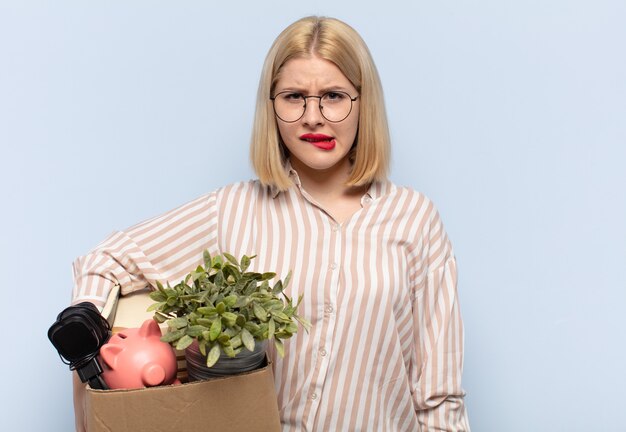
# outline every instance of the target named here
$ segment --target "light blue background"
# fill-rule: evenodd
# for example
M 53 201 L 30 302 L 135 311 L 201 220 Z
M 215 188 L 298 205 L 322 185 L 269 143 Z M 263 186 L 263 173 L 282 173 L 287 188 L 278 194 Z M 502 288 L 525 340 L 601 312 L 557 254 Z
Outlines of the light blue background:
M 33 2 L 0 2 L 0 152 L 2 313 L 1 422 L 4 431 L 63 431 L 73 429 L 70 375 L 45 336 L 50 323 L 71 298 L 71 262 L 114 231 L 165 211 L 224 184 L 253 177 L 248 161 L 248 144 L 258 77 L 265 53 L 280 30 L 299 17 L 311 14 L 335 15 L 353 25 L 367 41 L 382 75 L 393 139 L 393 181 L 424 191 L 437 203 L 454 244 L 460 268 L 460 293 L 466 328 L 465 389 L 473 431 L 626 431 L 624 415 L 626 377 L 625 318 L 626 290 L 626 2 L 605 0 L 392 2 L 330 1 L 231 2 L 79 1 Z

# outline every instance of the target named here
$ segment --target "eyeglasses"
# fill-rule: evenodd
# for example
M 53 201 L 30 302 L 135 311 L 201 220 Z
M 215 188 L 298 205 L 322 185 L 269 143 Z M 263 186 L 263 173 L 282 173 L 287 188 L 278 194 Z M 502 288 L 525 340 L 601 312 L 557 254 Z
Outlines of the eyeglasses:
M 352 110 L 353 102 L 357 100 L 359 96 L 353 98 L 347 93 L 340 91 L 333 91 L 327 92 L 320 96 L 305 96 L 301 93 L 290 91 L 283 91 L 270 98 L 272 100 L 275 113 L 278 118 L 284 122 L 291 123 L 298 121 L 304 116 L 307 104 L 307 99 L 316 97 L 319 101 L 319 108 L 323 117 L 330 122 L 334 123 L 341 122 L 349 116 Z

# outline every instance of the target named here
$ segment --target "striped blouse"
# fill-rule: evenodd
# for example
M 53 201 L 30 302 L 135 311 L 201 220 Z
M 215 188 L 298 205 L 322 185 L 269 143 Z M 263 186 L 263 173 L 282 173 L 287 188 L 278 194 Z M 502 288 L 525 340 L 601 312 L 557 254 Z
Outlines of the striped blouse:
M 298 312 L 312 323 L 311 332 L 300 331 L 285 343 L 285 355 L 282 359 L 270 347 L 283 431 L 339 431 L 358 430 L 391 431 L 469 431 L 461 384 L 463 353 L 463 329 L 456 286 L 456 266 L 453 252 L 435 207 L 423 194 L 385 182 L 374 182 L 361 200 L 362 208 L 339 225 L 301 186 L 296 172 L 290 171 L 295 187 L 280 193 L 255 181 L 232 184 L 122 232 L 116 232 L 87 255 L 75 260 L 73 303 L 88 300 L 102 307 L 112 286 L 119 283 L 123 295 L 161 281 L 176 284 L 202 261 L 202 251 L 208 249 L 213 255 L 227 251 L 235 256 L 254 255 L 250 269 L 254 271 L 274 271 L 282 278 L 292 269 L 293 276 L 286 293 L 291 296 L 305 295 Z

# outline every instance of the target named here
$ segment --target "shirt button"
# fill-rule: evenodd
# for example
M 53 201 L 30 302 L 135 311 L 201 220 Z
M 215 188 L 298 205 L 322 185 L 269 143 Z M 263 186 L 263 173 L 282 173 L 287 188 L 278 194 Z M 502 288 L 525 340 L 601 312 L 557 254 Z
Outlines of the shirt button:
M 317 395 L 316 393 L 312 393 L 310 397 L 311 397 L 312 400 L 316 400 L 317 399 Z
M 330 305 L 326 307 L 325 310 L 328 313 L 332 313 L 334 309 L 332 309 L 334 308 Z
M 339 231 L 339 227 L 338 225 L 334 225 L 332 228 L 333 233 L 334 232 L 338 232 Z
M 330 266 L 330 269 L 333 270 L 337 268 L 337 267 L 336 263 L 332 263 Z
M 365 197 L 364 200 L 364 202 L 369 204 L 370 202 L 371 204 L 372 198 L 368 197 L 367 197 Z
M 324 357 L 325 356 L 327 355 L 327 351 L 323 348 L 321 348 L 319 352 L 320 352 L 320 355 Z

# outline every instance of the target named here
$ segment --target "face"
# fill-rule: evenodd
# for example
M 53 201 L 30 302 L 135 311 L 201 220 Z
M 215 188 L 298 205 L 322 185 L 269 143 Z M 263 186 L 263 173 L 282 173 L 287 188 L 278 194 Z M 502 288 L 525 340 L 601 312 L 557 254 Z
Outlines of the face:
M 307 170 L 313 173 L 331 170 L 344 170 L 349 173 L 350 165 L 348 155 L 357 135 L 359 112 L 359 98 L 352 103 L 352 110 L 347 118 L 337 123 L 329 122 L 320 111 L 318 98 L 308 98 L 304 115 L 298 120 L 292 123 L 288 123 L 276 118 L 281 137 L 290 154 L 291 163 L 297 171 Z M 286 91 L 297 93 L 307 96 L 320 96 L 330 91 L 339 91 L 347 93 L 353 98 L 358 96 L 358 92 L 335 64 L 326 60 L 313 56 L 312 57 L 291 59 L 283 65 L 280 76 L 274 91 L 274 95 Z

